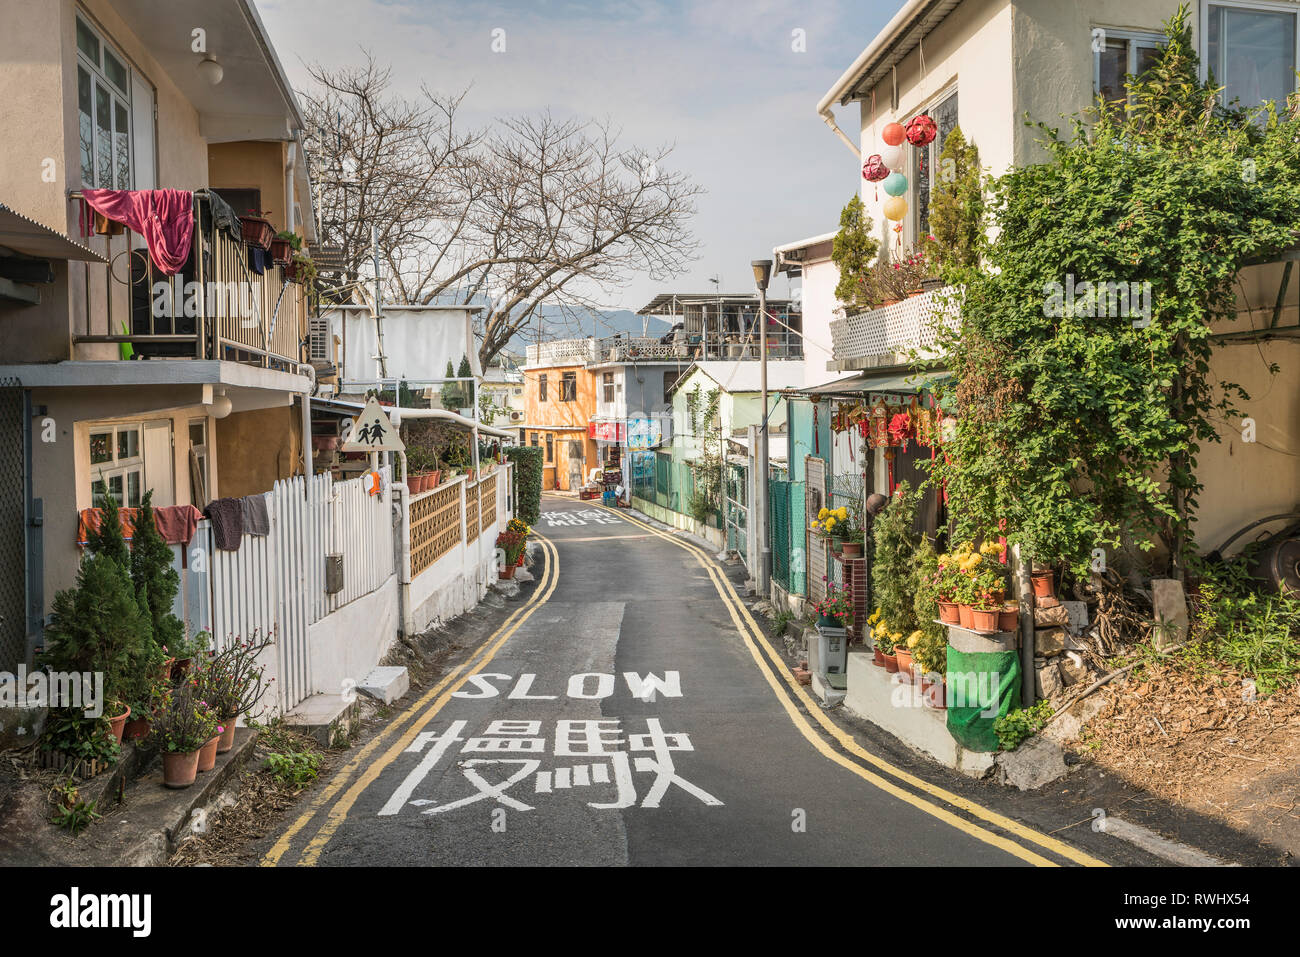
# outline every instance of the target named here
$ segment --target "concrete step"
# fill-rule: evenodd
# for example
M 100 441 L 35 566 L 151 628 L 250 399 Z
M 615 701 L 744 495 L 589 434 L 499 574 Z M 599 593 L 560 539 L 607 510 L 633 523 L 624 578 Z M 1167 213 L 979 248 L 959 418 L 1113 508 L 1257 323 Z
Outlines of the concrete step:
M 360 719 L 359 701 L 355 694 L 315 694 L 305 700 L 283 716 L 283 723 L 288 727 L 312 738 L 323 747 L 329 747 L 338 735 L 349 737 L 359 725 Z
M 356 685 L 358 691 L 387 705 L 402 697 L 409 690 L 410 684 L 407 669 L 403 666 L 381 666 L 375 668 Z

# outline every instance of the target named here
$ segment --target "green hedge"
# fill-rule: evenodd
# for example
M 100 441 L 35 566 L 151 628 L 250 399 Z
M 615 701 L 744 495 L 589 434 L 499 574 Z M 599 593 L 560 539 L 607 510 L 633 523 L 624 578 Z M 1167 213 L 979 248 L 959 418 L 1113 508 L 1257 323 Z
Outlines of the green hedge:
M 540 517 L 540 502 L 542 487 L 543 459 L 542 447 L 522 446 L 505 448 L 506 457 L 515 465 L 515 472 L 516 516 L 530 526 L 535 525 Z

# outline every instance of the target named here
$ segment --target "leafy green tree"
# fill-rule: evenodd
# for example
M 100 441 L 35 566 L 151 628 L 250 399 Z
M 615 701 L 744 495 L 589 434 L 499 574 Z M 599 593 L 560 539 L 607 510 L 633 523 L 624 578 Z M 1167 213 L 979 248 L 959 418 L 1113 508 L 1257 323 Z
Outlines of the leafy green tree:
M 152 640 L 160 649 L 175 652 L 184 642 L 184 625 L 173 613 L 174 602 L 179 588 L 179 575 L 172 564 L 173 554 L 155 525 L 151 489 L 143 497 L 136 524 L 131 557 L 131 572 L 136 591 L 142 593 L 148 615 Z
M 116 499 L 111 495 L 103 495 L 98 506 L 101 513 L 100 529 L 88 532 L 86 549 L 90 555 L 104 555 L 115 561 L 120 568 L 129 570 L 131 566 L 130 550 L 122 532 L 120 510 Z
M 443 407 L 448 410 L 461 408 L 460 401 L 461 396 L 459 383 L 449 381 L 444 384 L 440 391 L 440 395 Z M 450 380 L 456 377 L 455 367 L 452 361 L 448 359 L 444 378 Z
M 932 261 L 944 274 L 955 268 L 978 266 L 985 237 L 983 179 L 978 150 L 973 141 L 967 141 L 959 127 L 954 127 L 945 140 L 937 165 L 937 173 L 931 194 L 929 223 L 934 242 L 927 250 Z
M 1180 576 L 1195 548 L 1191 526 L 1201 485 L 1195 474 L 1200 445 L 1219 440 L 1216 424 L 1240 415 L 1241 387 L 1210 376 L 1212 326 L 1236 319 L 1235 282 L 1243 265 L 1293 246 L 1300 217 L 1300 127 L 1295 96 L 1280 114 L 1273 104 L 1242 112 L 1217 109 L 1215 87 L 1199 81 L 1185 4 L 1166 25 L 1167 44 L 1148 71 L 1128 83 L 1134 105 L 1098 103 L 1093 124 L 1077 116 L 1068 136 L 1039 124 L 1051 161 L 1014 169 L 993 183 L 990 202 L 999 229 L 982 272 L 969 275 L 961 302 L 960 329 L 944 338 L 945 362 L 955 376 L 957 434 L 933 469 L 954 501 L 956 539 L 980 539 L 1005 522 L 1006 536 L 1039 562 L 1065 562 L 1084 575 L 1098 547 L 1115 558 L 1131 549 L 1149 554 L 1150 569 Z
M 840 228 L 833 241 L 831 258 L 839 270 L 839 280 L 835 289 L 835 296 L 849 313 L 858 313 L 874 307 L 864 287 L 880 243 L 871 235 L 872 223 L 859 196 L 855 194 L 842 210 L 840 216 Z
M 472 407 L 474 403 L 474 383 L 471 381 L 461 382 L 462 407 Z M 457 371 L 457 376 L 463 379 L 472 379 L 473 373 L 467 355 L 463 355 Z
M 914 606 L 915 580 L 914 558 L 920 539 L 913 529 L 918 497 L 907 481 L 899 483 L 888 505 L 873 521 L 874 554 L 871 568 L 873 601 L 881 614 L 880 621 L 891 635 L 897 634 L 901 643 L 918 627 Z

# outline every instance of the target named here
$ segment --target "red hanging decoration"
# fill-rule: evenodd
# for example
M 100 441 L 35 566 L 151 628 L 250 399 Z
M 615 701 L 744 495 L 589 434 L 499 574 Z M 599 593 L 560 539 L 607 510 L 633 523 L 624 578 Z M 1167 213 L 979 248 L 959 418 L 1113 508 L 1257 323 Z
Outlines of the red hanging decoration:
M 933 119 L 925 114 L 919 114 L 911 119 L 906 126 L 906 137 L 909 143 L 915 146 L 923 146 L 928 144 L 936 138 L 937 132 L 937 127 Z
M 867 181 L 875 183 L 885 179 L 890 173 L 890 169 L 884 164 L 880 154 L 871 154 L 862 167 L 862 175 Z

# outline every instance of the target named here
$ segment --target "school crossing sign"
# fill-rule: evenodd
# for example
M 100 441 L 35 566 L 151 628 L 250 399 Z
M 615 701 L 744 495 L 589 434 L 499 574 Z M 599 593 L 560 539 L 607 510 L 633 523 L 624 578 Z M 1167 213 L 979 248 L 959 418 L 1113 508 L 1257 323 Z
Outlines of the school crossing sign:
M 342 452 L 400 452 L 405 450 L 405 446 L 397 430 L 382 407 L 375 398 L 371 397 L 362 413 L 358 418 L 347 441 L 342 444 Z

